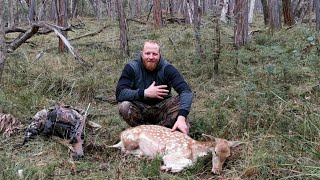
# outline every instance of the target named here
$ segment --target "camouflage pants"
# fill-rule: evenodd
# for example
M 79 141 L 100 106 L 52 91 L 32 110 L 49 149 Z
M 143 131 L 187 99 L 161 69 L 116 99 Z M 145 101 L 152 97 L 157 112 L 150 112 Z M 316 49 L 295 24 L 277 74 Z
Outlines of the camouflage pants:
M 131 126 L 136 126 L 144 124 L 155 124 L 168 127 L 170 128 L 173 127 L 174 123 L 176 122 L 177 118 L 180 108 L 180 100 L 179 96 L 175 96 L 170 98 L 169 98 L 153 106 L 148 105 L 137 101 L 130 102 L 128 101 L 124 101 L 120 103 L 119 102 L 118 108 L 119 106 L 119 113 L 126 122 Z

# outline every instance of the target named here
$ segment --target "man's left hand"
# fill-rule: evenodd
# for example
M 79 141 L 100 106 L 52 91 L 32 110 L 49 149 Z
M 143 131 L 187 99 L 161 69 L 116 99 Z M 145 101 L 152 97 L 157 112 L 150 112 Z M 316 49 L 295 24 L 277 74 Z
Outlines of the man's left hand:
M 171 130 L 171 131 L 175 131 L 175 130 L 179 129 L 182 133 L 187 134 L 189 133 L 189 128 L 186 122 L 186 118 L 183 116 L 178 116 L 177 120 Z

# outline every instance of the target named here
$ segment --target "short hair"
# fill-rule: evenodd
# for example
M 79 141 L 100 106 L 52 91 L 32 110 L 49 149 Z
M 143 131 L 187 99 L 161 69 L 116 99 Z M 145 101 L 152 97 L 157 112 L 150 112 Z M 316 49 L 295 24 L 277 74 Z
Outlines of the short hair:
M 142 51 L 146 43 L 157 44 L 159 47 L 159 53 L 161 51 L 161 47 L 159 41 L 153 40 L 147 40 L 144 42 L 144 46 L 143 44 Z

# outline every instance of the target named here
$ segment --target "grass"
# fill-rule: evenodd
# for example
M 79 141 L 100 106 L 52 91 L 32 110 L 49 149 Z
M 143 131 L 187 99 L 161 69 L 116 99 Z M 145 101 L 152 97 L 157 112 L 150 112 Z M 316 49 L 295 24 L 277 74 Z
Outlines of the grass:
M 92 32 L 107 24 L 108 28 L 97 36 L 71 41 L 86 62 L 93 64 L 92 68 L 85 70 L 67 53 L 57 53 L 57 39 L 53 34 L 33 37 L 30 41 L 33 45 L 25 44 L 8 56 L 0 92 L 0 108 L 2 112 L 14 114 L 25 126 L 29 124 L 29 118 L 44 107 L 49 107 L 58 102 L 85 109 L 90 102 L 89 119 L 103 126 L 99 132 L 93 132 L 88 128 L 85 143 L 85 159 L 73 162 L 69 161 L 67 148 L 51 139 L 36 138 L 24 146 L 20 146 L 23 139 L 23 131 L 9 138 L 0 140 L 0 179 L 18 179 L 18 171 L 22 169 L 23 179 L 217 179 L 221 178 L 232 179 L 320 179 L 320 143 L 319 74 L 319 53 L 316 48 L 319 44 L 310 46 L 313 37 L 319 38 L 319 34 L 303 24 L 297 25 L 289 29 L 284 29 L 271 35 L 266 31 L 255 34 L 247 45 L 236 51 L 232 47 L 232 26 L 222 24 L 222 49 L 219 69 L 221 73 L 210 78 L 213 72 L 207 67 L 212 67 L 213 24 L 206 19 L 201 32 L 206 59 L 201 59 L 194 55 L 194 39 L 192 26 L 171 24 L 159 30 L 155 30 L 152 26 L 129 22 L 129 35 L 130 57 L 119 57 L 118 27 L 116 22 L 100 22 L 87 19 L 85 27 L 68 33 L 71 39 L 87 32 Z M 203 157 L 193 166 L 180 173 L 173 174 L 159 171 L 161 161 L 159 157 L 153 160 L 136 158 L 131 156 L 124 156 L 118 151 L 104 147 L 118 142 L 120 132 L 129 126 L 119 117 L 116 105 L 103 101 L 98 101 L 95 97 L 115 98 L 115 86 L 124 65 L 139 52 L 145 39 L 152 39 L 161 41 L 163 56 L 177 67 L 189 83 L 194 93 L 194 101 L 189 119 L 192 123 L 190 136 L 198 140 L 203 140 L 200 134 L 204 133 L 232 140 L 240 140 L 247 143 L 234 151 L 224 167 L 221 175 L 211 174 L 211 156 Z M 235 71 L 234 63 L 237 58 L 239 63 Z M 38 60 L 36 56 L 43 51 L 42 55 Z M 257 25 L 251 25 L 257 28 L 264 28 Z

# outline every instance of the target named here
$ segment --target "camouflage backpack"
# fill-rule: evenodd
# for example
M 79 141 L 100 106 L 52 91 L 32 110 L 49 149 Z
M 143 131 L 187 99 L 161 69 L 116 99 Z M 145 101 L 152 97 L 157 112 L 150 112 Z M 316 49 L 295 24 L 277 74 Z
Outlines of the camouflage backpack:
M 68 139 L 70 142 L 72 144 L 77 142 L 76 135 L 77 131 L 81 124 L 81 120 L 86 112 L 82 110 L 77 109 L 70 106 L 63 106 L 57 105 L 48 109 L 44 109 L 36 113 L 32 120 L 31 124 L 27 128 L 25 131 L 24 144 L 34 136 L 36 135 L 53 136 L 57 136 L 61 138 Z M 80 138 L 83 139 L 83 130 Z

